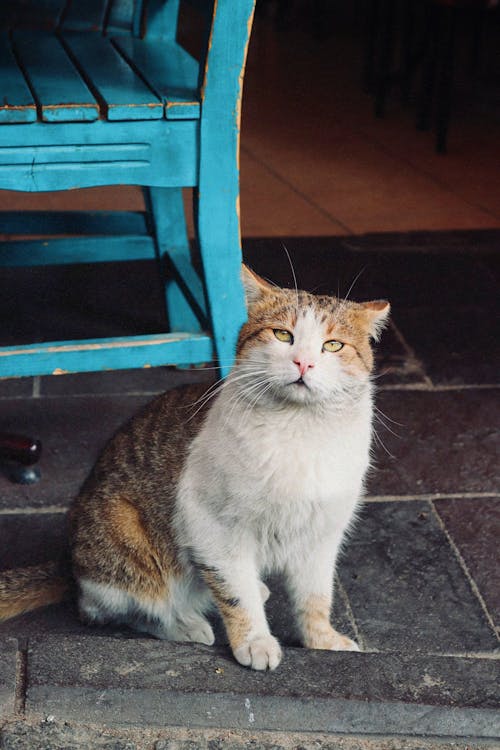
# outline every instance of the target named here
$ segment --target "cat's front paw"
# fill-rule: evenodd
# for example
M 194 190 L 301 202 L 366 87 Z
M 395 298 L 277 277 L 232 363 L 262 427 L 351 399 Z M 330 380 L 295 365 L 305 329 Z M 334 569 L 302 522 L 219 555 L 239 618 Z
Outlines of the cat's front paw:
M 274 670 L 279 664 L 282 658 L 282 651 L 279 642 L 270 633 L 253 638 L 234 649 L 233 652 L 235 659 L 244 666 L 248 666 L 256 670 Z
M 358 644 L 353 640 L 339 633 L 332 628 L 329 628 L 322 631 L 310 634 L 303 644 L 308 648 L 339 651 L 360 651 Z

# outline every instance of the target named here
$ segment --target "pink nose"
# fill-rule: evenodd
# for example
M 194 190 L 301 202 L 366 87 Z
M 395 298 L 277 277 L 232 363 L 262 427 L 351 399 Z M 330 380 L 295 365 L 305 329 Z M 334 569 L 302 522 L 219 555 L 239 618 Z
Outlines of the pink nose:
M 303 377 L 308 370 L 314 368 L 314 363 L 306 359 L 299 358 L 294 360 L 294 364 L 296 364 L 299 370 L 300 377 Z

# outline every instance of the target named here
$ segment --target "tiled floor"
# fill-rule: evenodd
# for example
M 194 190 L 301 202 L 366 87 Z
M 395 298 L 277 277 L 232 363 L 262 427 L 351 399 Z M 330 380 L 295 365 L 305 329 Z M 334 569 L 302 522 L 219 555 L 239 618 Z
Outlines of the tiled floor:
M 321 42 L 295 28 L 278 34 L 260 19 L 250 49 L 242 136 L 242 215 L 245 259 L 259 272 L 281 284 L 291 284 L 291 272 L 281 243 L 286 243 L 301 287 L 344 295 L 359 273 L 352 295 L 355 299 L 388 297 L 393 305 L 393 321 L 380 346 L 376 458 L 365 509 L 348 545 L 340 567 L 335 618 L 344 630 L 357 636 L 366 650 L 385 653 L 469 655 L 472 664 L 497 656 L 500 619 L 498 540 L 500 530 L 498 336 L 494 312 L 498 297 L 498 247 L 500 239 L 499 123 L 495 109 L 480 112 L 472 98 L 455 113 L 447 156 L 434 154 L 432 136 L 415 131 L 411 114 L 392 104 L 385 120 L 373 119 L 370 100 L 359 85 L 360 43 L 352 39 L 350 30 Z M 63 513 L 107 437 L 151 395 L 181 382 L 212 378 L 211 370 L 182 372 L 164 368 L 156 370 L 13 380 L 0 383 L 0 429 L 30 432 L 43 440 L 42 481 L 31 487 L 15 485 L 0 475 L 0 568 L 47 560 L 64 547 Z M 139 327 L 152 333 L 162 320 L 149 294 L 152 269 L 145 262 L 118 269 L 48 271 L 3 273 L 0 282 L 0 316 L 3 341 L 40 336 L 109 335 Z M 70 605 L 61 605 L 3 624 L 0 635 L 24 636 L 83 632 Z M 142 208 L 139 194 L 129 189 L 75 192 L 62 198 L 65 207 Z M 270 604 L 270 617 L 285 643 L 295 643 L 280 585 L 277 590 Z M 59 207 L 59 195 L 31 197 L 2 194 L 3 207 Z M 120 298 L 123 289 L 141 301 L 130 321 L 121 315 Z M 16 309 L 16 326 L 6 328 Z

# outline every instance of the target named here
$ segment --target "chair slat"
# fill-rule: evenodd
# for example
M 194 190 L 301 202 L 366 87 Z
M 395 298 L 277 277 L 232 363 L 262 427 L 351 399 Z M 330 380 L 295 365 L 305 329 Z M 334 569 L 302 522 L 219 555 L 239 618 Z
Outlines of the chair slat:
M 159 119 L 163 117 L 163 103 L 144 83 L 119 54 L 108 39 L 97 34 L 80 34 L 76 33 L 64 33 L 64 39 L 80 68 L 105 103 L 108 120 L 132 120 Z
M 36 121 L 37 115 L 36 105 L 22 73 L 19 68 L 11 49 L 10 40 L 6 32 L 0 32 L 0 123 L 23 123 Z
M 84 31 L 98 31 L 103 29 L 106 16 L 106 11 L 108 3 L 107 0 L 86 0 L 78 3 L 71 2 L 64 16 L 61 27 L 67 30 Z
M 42 119 L 47 122 L 88 121 L 96 120 L 99 115 L 99 106 L 75 68 L 57 37 L 49 33 L 25 31 L 16 31 L 14 35 L 14 46 L 21 65 L 31 86 L 41 111 Z
M 36 373 L 41 375 L 60 374 L 67 372 L 78 372 L 158 366 L 167 364 L 202 363 L 209 361 L 213 358 L 213 343 L 210 337 L 205 334 L 172 333 L 140 336 L 118 337 L 107 339 L 49 342 L 36 345 L 0 347 L 0 377 L 22 376 Z
M 170 119 L 200 119 L 200 106 L 197 88 L 199 67 L 197 61 L 179 45 L 172 41 L 166 41 L 159 44 L 155 41 L 149 41 L 125 36 L 114 38 L 113 42 L 129 62 L 131 66 L 137 69 L 157 95 L 162 99 L 166 106 L 166 116 Z

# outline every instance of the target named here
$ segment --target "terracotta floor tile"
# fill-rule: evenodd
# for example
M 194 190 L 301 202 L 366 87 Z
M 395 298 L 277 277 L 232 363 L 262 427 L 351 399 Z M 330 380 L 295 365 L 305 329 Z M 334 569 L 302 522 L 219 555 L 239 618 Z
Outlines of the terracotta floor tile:
M 296 189 L 280 178 L 254 158 L 244 149 L 241 155 L 241 212 L 242 234 L 246 236 L 284 236 L 288 235 L 305 236 L 329 234 L 346 234 L 346 229 L 313 204 Z
M 95 188 L 45 193 L 25 193 L 13 191 L 0 190 L 0 211 L 45 210 L 83 210 L 94 211 L 107 210 L 141 211 L 145 209 L 140 188 L 133 186 L 111 186 Z

